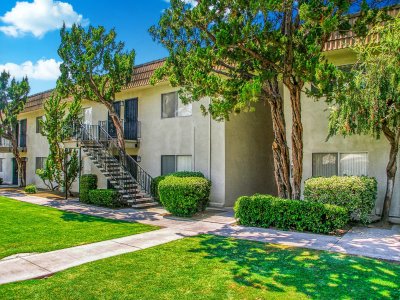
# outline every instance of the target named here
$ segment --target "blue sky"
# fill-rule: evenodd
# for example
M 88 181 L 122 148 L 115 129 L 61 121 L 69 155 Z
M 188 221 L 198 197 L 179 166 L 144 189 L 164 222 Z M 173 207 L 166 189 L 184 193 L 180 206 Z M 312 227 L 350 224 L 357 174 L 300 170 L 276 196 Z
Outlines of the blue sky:
M 157 22 L 163 9 L 167 8 L 170 4 L 165 0 L 127 1 L 87 0 L 20 0 L 17 5 L 17 1 L 0 0 L 0 71 L 5 68 L 18 78 L 25 74 L 29 75 L 31 86 L 31 94 L 43 91 L 54 87 L 58 72 L 58 66 L 60 59 L 57 54 L 57 49 L 60 41 L 58 28 L 65 20 L 67 25 L 78 22 L 95 26 L 102 25 L 109 29 L 115 27 L 118 40 L 124 41 L 128 49 L 136 49 L 136 64 L 142 63 L 167 56 L 166 50 L 152 40 L 148 33 L 148 28 Z

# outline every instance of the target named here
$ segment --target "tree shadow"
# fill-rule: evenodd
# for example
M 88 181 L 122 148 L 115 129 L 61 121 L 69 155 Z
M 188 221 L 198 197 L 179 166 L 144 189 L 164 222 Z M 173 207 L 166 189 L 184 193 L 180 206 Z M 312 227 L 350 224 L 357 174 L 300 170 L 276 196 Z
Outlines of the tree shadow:
M 199 249 L 191 249 L 191 252 L 202 253 L 206 259 L 216 260 L 229 265 L 233 280 L 240 285 L 277 293 L 282 293 L 283 298 L 288 290 L 302 293 L 314 299 L 340 299 L 344 298 L 357 299 L 400 299 L 400 265 L 377 260 L 322 251 L 291 247 L 206 235 L 202 235 Z

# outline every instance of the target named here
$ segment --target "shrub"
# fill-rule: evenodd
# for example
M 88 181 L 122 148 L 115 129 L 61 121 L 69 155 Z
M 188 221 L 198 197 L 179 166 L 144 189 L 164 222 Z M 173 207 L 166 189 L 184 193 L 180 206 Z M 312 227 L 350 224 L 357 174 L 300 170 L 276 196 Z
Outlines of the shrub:
M 377 190 L 377 182 L 375 178 L 354 176 L 346 176 L 342 177 L 334 176 L 335 177 L 324 178 L 320 177 L 307 179 L 305 183 L 304 200 L 309 201 L 330 204 L 346 207 L 350 214 L 352 219 L 359 220 L 364 223 L 368 222 L 368 216 L 371 212 L 376 202 Z
M 184 177 L 166 176 L 159 184 L 159 193 L 161 202 L 166 209 L 173 214 L 179 216 L 189 217 L 200 211 L 204 210 L 208 204 L 211 185 L 210 181 L 201 177 Z
M 247 226 L 266 227 L 275 227 L 281 229 L 290 229 L 300 231 L 308 231 L 318 233 L 328 233 L 344 227 L 348 223 L 349 219 L 348 212 L 345 208 L 333 205 L 320 203 L 297 200 L 290 200 L 278 198 L 268 195 L 255 195 L 253 196 L 242 196 L 236 201 L 234 209 L 236 218 L 238 218 L 240 224 Z
M 181 177 L 199 177 L 203 178 L 205 177 L 203 173 L 199 172 L 189 171 L 181 171 L 177 172 L 171 173 L 167 175 L 163 175 L 153 178 L 151 190 L 154 197 L 158 200 L 160 200 L 158 189 L 159 183 L 168 176 Z
M 119 195 L 117 191 L 112 189 L 96 189 L 94 190 L 90 190 L 88 194 L 89 194 L 89 199 L 87 203 L 88 203 L 100 206 L 110 207 L 114 208 L 115 207 L 119 207 L 123 206 L 120 195 Z
M 3 184 L 3 178 L 0 177 L 0 185 Z
M 80 186 L 79 191 L 80 195 L 80 201 L 85 203 L 89 203 L 89 191 L 97 189 L 97 176 L 93 174 L 85 174 L 80 177 Z
M 33 184 L 29 184 L 31 185 L 27 185 L 24 190 L 25 190 L 26 193 L 33 194 L 37 193 L 37 187 Z

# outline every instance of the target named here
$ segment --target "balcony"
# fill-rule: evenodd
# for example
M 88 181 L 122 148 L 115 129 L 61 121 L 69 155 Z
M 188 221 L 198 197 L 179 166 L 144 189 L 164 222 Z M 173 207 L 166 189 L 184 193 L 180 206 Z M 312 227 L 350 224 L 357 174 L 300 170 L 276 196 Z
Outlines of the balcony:
M 139 143 L 141 136 L 141 122 L 139 121 L 131 121 L 127 122 L 121 119 L 124 130 L 124 138 L 126 142 L 126 146 L 129 148 L 135 148 L 139 147 Z M 111 137 L 116 137 L 116 130 L 114 126 L 111 122 L 105 121 L 99 121 L 99 126 L 100 126 L 106 130 Z
M 12 151 L 12 146 L 10 141 L 6 139 L 2 138 L 0 138 L 0 153 L 11 153 Z

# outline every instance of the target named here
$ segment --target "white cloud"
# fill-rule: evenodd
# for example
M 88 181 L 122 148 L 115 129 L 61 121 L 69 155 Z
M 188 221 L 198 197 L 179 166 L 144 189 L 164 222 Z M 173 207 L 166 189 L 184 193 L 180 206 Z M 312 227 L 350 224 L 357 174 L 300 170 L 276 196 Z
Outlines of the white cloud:
M 50 59 L 46 60 L 40 59 L 36 63 L 32 63 L 32 61 L 27 61 L 21 64 L 9 63 L 3 64 L 5 65 L 0 65 L 0 72 L 4 70 L 10 72 L 11 76 L 15 77 L 19 79 L 25 76 L 28 76 L 28 79 L 49 80 L 55 80 L 59 77 L 60 73 L 59 69 L 61 62 L 58 62 L 54 59 Z
M 79 23 L 83 25 L 87 25 L 89 21 L 83 18 L 83 16 L 75 12 L 71 4 L 65 2 L 49 0 L 35 0 L 32 2 L 17 2 L 14 8 L 13 8 L 3 16 L 0 19 L 5 25 L 0 27 L 0 31 L 7 35 L 14 37 L 18 37 L 30 33 L 39 38 L 44 36 L 47 32 L 60 29 L 64 21 L 67 27 L 71 27 L 73 23 Z
M 184 0 L 185 3 L 189 4 L 193 7 L 194 7 L 198 4 L 198 0 Z M 170 3 L 170 0 L 164 0 L 165 2 Z

